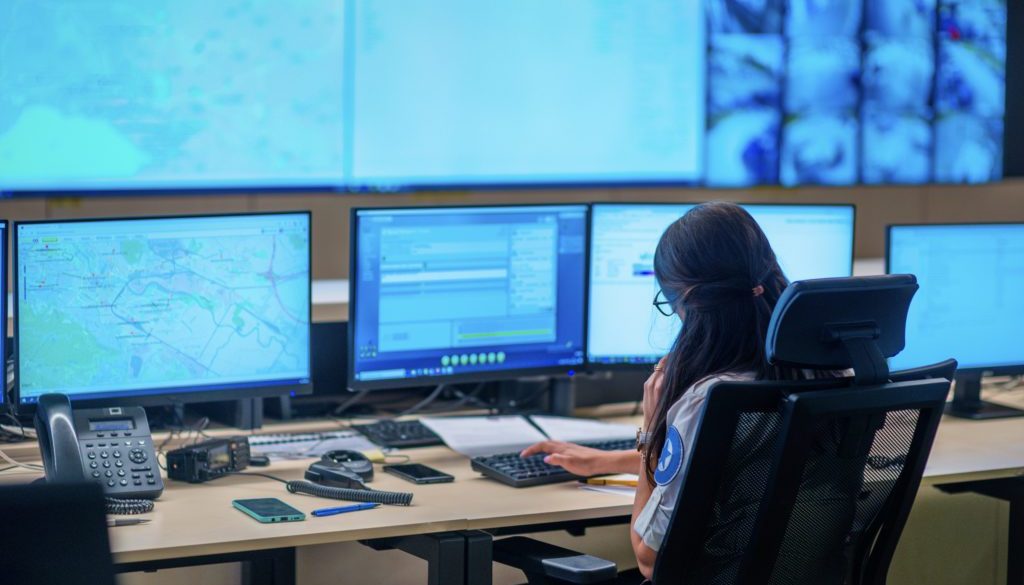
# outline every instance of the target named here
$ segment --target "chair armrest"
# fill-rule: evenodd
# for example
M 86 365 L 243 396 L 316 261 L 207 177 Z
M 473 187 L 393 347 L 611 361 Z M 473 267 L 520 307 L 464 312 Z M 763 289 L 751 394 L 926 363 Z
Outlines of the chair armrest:
M 538 577 L 542 580 L 552 580 L 581 585 L 588 585 L 605 582 L 613 582 L 618 576 L 617 565 L 613 562 L 602 559 L 525 537 L 512 537 L 494 542 L 494 561 L 522 570 L 527 576 L 531 583 Z

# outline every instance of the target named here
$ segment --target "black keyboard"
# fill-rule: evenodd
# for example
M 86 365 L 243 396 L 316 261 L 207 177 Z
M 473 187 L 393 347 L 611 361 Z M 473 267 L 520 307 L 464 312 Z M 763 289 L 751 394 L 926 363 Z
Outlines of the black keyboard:
M 486 476 L 513 487 L 524 487 L 577 480 L 580 477 L 567 472 L 564 468 L 548 464 L 543 461 L 545 454 L 539 454 L 522 459 L 517 452 L 500 454 L 473 458 L 471 462 L 472 468 Z M 618 440 L 581 443 L 582 445 L 607 451 L 620 450 L 633 450 L 636 445 L 635 439 Z
M 434 446 L 443 444 L 442 440 L 432 431 L 417 420 L 407 420 L 399 421 L 384 420 L 373 423 L 354 425 L 350 428 L 358 431 L 376 444 L 386 448 L 409 448 Z

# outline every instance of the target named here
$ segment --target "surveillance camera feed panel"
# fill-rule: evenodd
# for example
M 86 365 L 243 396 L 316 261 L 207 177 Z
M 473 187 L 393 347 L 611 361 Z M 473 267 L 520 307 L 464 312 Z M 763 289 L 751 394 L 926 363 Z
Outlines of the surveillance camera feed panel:
M 597 364 L 651 364 L 668 353 L 680 329 L 680 318 L 663 316 L 652 304 L 659 287 L 654 276 L 653 259 L 660 237 L 668 226 L 695 206 L 687 204 L 593 204 L 592 211 L 589 294 L 588 347 L 589 362 Z M 777 255 L 781 268 L 791 281 L 815 278 L 850 276 L 852 269 L 854 231 L 854 207 L 841 205 L 744 205 L 764 231 Z
M 1020 290 L 1024 290 L 1024 224 L 922 225 L 891 226 L 889 234 L 888 273 L 908 273 L 916 275 L 920 288 L 914 298 L 908 315 L 905 350 L 890 360 L 892 369 L 904 369 L 933 364 L 949 358 L 956 358 L 961 369 L 999 370 L 1004 373 L 1024 373 L 1024 345 L 1020 342 L 1024 311 Z
M 53 392 L 68 394 L 73 400 L 134 400 L 140 403 L 186 401 L 212 391 L 241 398 L 261 390 L 274 393 L 304 392 L 310 382 L 310 226 L 308 213 L 23 223 L 15 224 L 17 380 L 21 403 L 34 404 L 40 395 Z
M 361 389 L 422 385 L 433 381 L 503 379 L 531 373 L 568 372 L 584 362 L 584 305 L 587 205 L 554 205 L 546 206 L 357 210 L 354 215 L 354 238 L 350 324 L 352 336 L 350 386 Z

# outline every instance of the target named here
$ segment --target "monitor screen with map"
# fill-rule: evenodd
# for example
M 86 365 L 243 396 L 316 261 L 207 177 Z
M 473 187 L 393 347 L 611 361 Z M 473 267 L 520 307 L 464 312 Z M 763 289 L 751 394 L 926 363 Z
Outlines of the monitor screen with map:
M 17 223 L 14 227 L 16 391 L 20 405 L 31 407 L 43 393 L 65 393 L 74 401 L 145 405 L 310 392 L 310 215 L 295 213 Z

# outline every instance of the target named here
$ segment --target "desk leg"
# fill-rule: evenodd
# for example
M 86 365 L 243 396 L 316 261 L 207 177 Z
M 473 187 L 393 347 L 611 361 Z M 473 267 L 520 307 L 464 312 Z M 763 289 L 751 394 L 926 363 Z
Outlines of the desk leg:
M 1008 585 L 1024 585 L 1024 500 L 1016 499 L 1010 500 L 1009 521 L 1007 581 Z
M 463 533 L 449 532 L 444 533 L 370 540 L 362 543 L 376 550 L 388 550 L 397 549 L 427 561 L 428 565 L 428 585 L 466 585 L 466 539 Z
M 493 538 L 490 534 L 480 531 L 464 531 L 462 533 L 466 540 L 466 585 L 491 585 L 493 580 Z
M 241 581 L 242 585 L 296 585 L 296 556 L 294 547 L 285 549 L 276 549 L 267 554 L 242 562 Z

